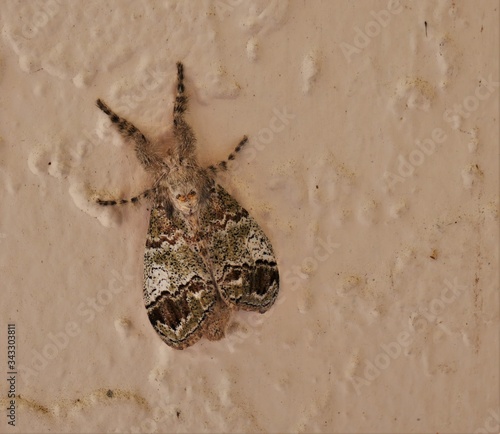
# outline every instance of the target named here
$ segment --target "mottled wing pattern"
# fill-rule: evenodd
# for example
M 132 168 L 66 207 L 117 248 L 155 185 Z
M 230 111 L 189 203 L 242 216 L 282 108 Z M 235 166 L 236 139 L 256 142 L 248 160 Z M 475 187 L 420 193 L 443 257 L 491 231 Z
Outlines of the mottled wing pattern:
M 217 186 L 202 214 L 200 225 L 204 233 L 213 274 L 221 296 L 228 303 L 240 309 L 257 311 L 263 313 L 271 307 L 277 296 L 279 288 L 279 276 L 276 259 L 270 241 L 256 222 L 243 207 L 220 186 Z
M 164 208 L 156 203 L 152 208 L 144 258 L 144 300 L 151 323 L 163 340 L 172 347 L 182 349 L 193 344 L 205 334 L 210 322 L 209 317 L 220 308 L 221 300 L 214 285 L 210 274 L 199 253 L 192 233 L 183 220 L 175 216 L 168 218 Z

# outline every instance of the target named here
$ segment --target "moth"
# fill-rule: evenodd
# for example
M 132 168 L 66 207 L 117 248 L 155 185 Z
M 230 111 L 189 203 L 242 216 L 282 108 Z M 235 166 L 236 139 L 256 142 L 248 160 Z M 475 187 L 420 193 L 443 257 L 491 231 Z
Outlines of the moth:
M 173 129 L 174 145 L 160 155 L 153 144 L 131 123 L 114 112 L 99 98 L 96 103 L 123 137 L 133 142 L 138 160 L 154 179 L 153 187 L 130 199 L 108 200 L 98 199 L 97 203 L 104 206 L 138 202 L 143 197 L 151 201 L 151 212 L 144 256 L 144 277 L 143 298 L 150 322 L 163 341 L 175 349 L 184 349 L 204 337 L 210 340 L 219 340 L 225 336 L 226 327 L 233 311 L 240 309 L 264 313 L 274 304 L 279 290 L 279 271 L 271 243 L 261 228 L 243 207 L 216 182 L 216 174 L 227 169 L 227 162 L 234 159 L 248 140 L 245 135 L 226 160 L 206 168 L 200 167 L 196 155 L 196 136 L 184 117 L 188 106 L 188 98 L 185 92 L 183 63 L 177 62 L 177 92 L 173 108 Z

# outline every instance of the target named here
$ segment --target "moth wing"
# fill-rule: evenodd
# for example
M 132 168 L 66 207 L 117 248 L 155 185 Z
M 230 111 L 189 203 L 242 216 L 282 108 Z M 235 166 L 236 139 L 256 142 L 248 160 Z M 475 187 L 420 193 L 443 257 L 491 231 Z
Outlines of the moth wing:
M 212 310 L 217 310 L 220 300 L 212 281 L 211 276 L 184 221 L 174 215 L 172 219 L 168 217 L 163 207 L 156 204 L 152 208 L 144 258 L 144 301 L 150 322 L 160 336 L 168 345 L 177 349 L 182 349 L 193 344 L 203 336 Z
M 211 265 L 215 280 L 218 286 L 219 292 L 223 300 L 241 309 L 256 311 L 263 313 L 269 309 L 275 301 L 279 290 L 279 274 L 276 259 L 270 241 L 254 219 L 249 214 L 237 201 L 220 186 L 217 186 L 202 217 L 202 227 L 205 231 Z

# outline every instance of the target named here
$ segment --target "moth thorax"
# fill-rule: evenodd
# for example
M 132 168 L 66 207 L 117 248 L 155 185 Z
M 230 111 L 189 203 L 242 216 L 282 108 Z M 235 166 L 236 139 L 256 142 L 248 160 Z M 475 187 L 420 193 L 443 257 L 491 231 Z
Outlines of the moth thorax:
M 180 212 L 185 215 L 192 215 L 198 211 L 201 195 L 201 186 L 196 175 L 196 171 L 188 171 L 185 167 L 177 170 L 173 170 L 165 181 L 166 186 L 173 206 Z

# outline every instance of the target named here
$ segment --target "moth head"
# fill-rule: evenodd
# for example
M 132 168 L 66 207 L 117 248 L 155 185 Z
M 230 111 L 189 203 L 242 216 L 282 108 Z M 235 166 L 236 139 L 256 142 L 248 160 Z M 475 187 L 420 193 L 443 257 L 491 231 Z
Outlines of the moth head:
M 197 167 L 189 165 L 180 165 L 171 169 L 167 179 L 167 187 L 171 202 L 176 210 L 187 216 L 197 213 L 205 193 L 204 178 L 202 171 Z

